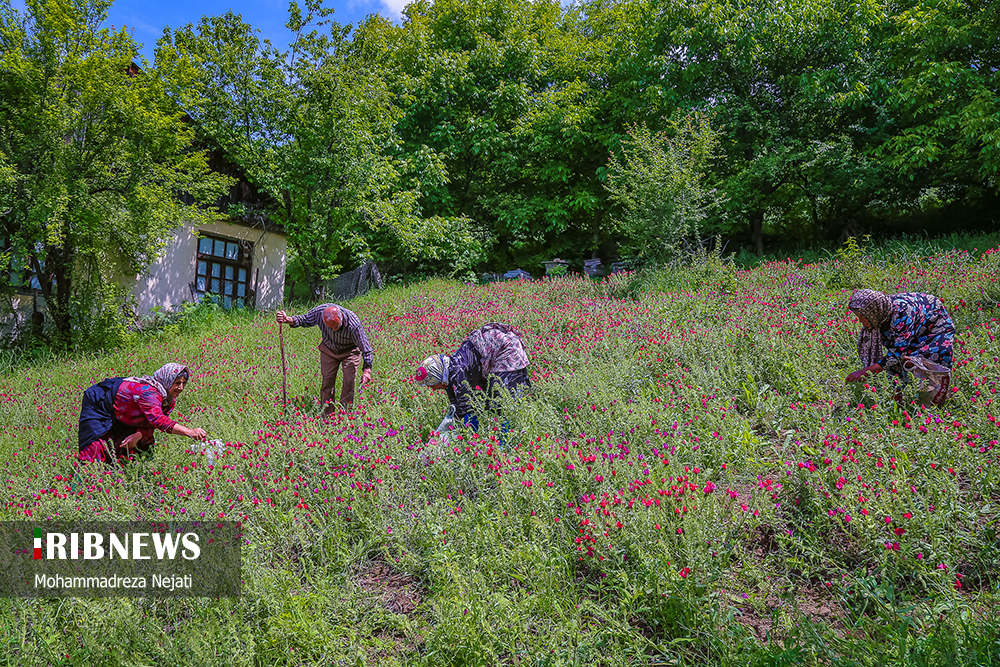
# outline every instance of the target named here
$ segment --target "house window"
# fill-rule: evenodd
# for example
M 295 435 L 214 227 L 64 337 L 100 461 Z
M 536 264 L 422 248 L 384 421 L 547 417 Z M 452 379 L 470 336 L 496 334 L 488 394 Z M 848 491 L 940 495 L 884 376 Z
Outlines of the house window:
M 210 293 L 215 301 L 227 309 L 234 306 L 243 308 L 251 298 L 249 278 L 252 264 L 252 245 L 248 242 L 222 238 L 202 234 L 199 238 L 196 265 L 195 288 L 200 297 Z
M 8 260 L 5 270 L 8 285 L 21 294 L 30 294 L 34 290 L 40 290 L 41 286 L 37 276 L 30 266 L 26 257 L 15 254 L 11 246 L 10 240 L 4 237 L 0 237 L 0 257 L 7 256 Z M 40 243 L 36 243 L 36 253 L 39 258 L 39 262 L 43 270 L 45 262 L 43 254 L 44 246 Z M 53 284 L 56 282 L 53 276 Z

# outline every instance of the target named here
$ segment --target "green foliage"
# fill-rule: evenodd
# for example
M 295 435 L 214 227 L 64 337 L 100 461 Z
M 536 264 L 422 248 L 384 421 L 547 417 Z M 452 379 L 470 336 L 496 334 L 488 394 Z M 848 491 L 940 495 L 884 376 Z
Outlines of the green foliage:
M 133 314 L 135 299 L 131 294 L 130 290 L 115 283 L 105 283 L 98 280 L 87 281 L 74 295 L 71 306 L 74 311 L 92 313 L 93 317 L 82 321 L 75 333 L 86 343 L 86 347 L 99 350 L 110 350 L 129 345 L 135 341 L 136 322 Z
M 909 179 L 934 184 L 952 181 L 996 190 L 1000 183 L 1000 104 L 996 91 L 1000 85 L 1000 50 L 996 38 L 1000 31 L 1000 15 L 995 2 L 974 0 L 918 0 L 901 5 L 891 19 L 892 31 L 885 40 L 882 54 L 898 78 L 890 87 L 882 80 L 874 90 L 863 89 L 865 94 L 882 100 L 896 121 L 895 130 L 881 148 L 889 164 Z
M 601 283 L 602 291 L 609 298 L 638 300 L 645 291 L 652 291 L 646 283 L 646 278 L 650 275 L 657 275 L 650 271 L 625 271 L 607 276 Z
M 297 36 L 286 58 L 231 16 L 204 20 L 202 27 L 182 29 L 163 47 L 165 64 L 171 48 L 189 51 L 193 77 L 172 66 L 176 93 L 208 96 L 211 105 L 187 102 L 212 135 L 275 199 L 272 215 L 291 230 L 296 260 L 315 289 L 332 275 L 374 255 L 394 274 L 451 274 L 534 264 L 554 254 L 576 261 L 595 253 L 610 259 L 620 247 L 673 245 L 678 225 L 662 223 L 684 208 L 674 197 L 650 200 L 630 224 L 610 192 L 609 158 L 631 140 L 628 128 L 646 127 L 651 137 L 678 134 L 668 114 L 712 109 L 719 158 L 706 165 L 699 186 L 723 204 L 693 215 L 699 229 L 729 236 L 763 255 L 765 237 L 824 245 L 881 228 L 914 229 L 956 214 L 981 227 L 995 211 L 998 202 L 994 167 L 996 53 L 990 4 L 945 0 L 896 6 L 882 2 L 724 2 L 711 4 L 590 2 L 564 7 L 554 2 L 449 0 L 411 3 L 401 26 L 372 15 L 353 30 L 334 23 L 319 1 L 293 8 L 289 24 Z M 650 217 L 666 228 L 649 235 L 649 244 L 634 241 Z
M 689 114 L 685 118 L 669 121 L 667 131 L 652 133 L 645 124 L 631 126 L 628 130 L 628 139 L 622 142 L 621 155 L 614 155 L 609 162 L 607 188 L 612 200 L 622 206 L 623 212 L 617 223 L 626 240 L 623 250 L 645 262 L 660 263 L 677 258 L 683 239 L 698 236 L 700 224 L 711 209 L 718 205 L 720 197 L 706 186 L 704 171 L 714 156 L 720 132 L 711 126 L 711 117 L 700 114 Z
M 204 206 L 220 196 L 229 179 L 209 171 L 204 153 L 193 149 L 194 131 L 166 92 L 159 72 L 139 59 L 139 69 L 131 68 L 138 56 L 135 43 L 124 29 L 116 33 L 103 26 L 110 1 L 29 0 L 22 14 L 5 3 L 0 10 L 0 154 L 0 235 L 14 255 L 25 260 L 29 271 L 39 279 L 42 294 L 55 325 L 54 344 L 63 349 L 74 345 L 113 344 L 122 338 L 121 325 L 107 325 L 117 320 L 120 303 L 112 285 L 118 276 L 141 272 L 162 252 L 172 229 L 185 220 L 209 219 L 214 213 Z M 179 191 L 193 195 L 194 205 L 187 205 L 178 198 Z M 97 328 L 103 332 L 94 339 L 90 336 Z
M 728 203 L 710 223 L 712 230 L 748 235 L 753 252 L 764 254 L 763 233 L 807 239 L 828 239 L 855 234 L 868 217 L 884 216 L 884 206 L 896 212 L 911 207 L 912 194 L 898 191 L 899 179 L 879 160 L 866 155 L 869 139 L 877 143 L 881 137 L 871 123 L 883 121 L 868 108 L 843 102 L 846 96 L 873 76 L 863 55 L 880 33 L 888 8 L 882 1 L 817 3 L 805 0 L 788 5 L 765 2 L 723 2 L 695 7 L 679 29 L 693 65 L 683 71 L 684 97 L 713 105 L 726 134 L 722 144 L 726 158 L 718 161 L 713 174 Z M 846 11 L 853 18 L 843 20 Z
M 716 236 L 709 250 L 704 243 L 699 243 L 689 258 L 688 263 L 689 270 L 683 273 L 690 277 L 690 288 L 695 289 L 705 286 L 724 292 L 733 290 L 737 287 L 735 265 L 732 257 L 724 258 L 722 254 L 723 248 L 720 236 Z
M 567 275 L 568 271 L 567 266 L 559 265 L 554 267 L 548 271 L 547 275 L 552 277 L 556 277 L 563 276 Z
M 165 34 L 157 46 L 157 60 L 168 74 L 171 90 L 212 140 L 218 143 L 277 204 L 267 212 L 287 230 L 296 261 L 304 272 L 315 300 L 328 279 L 368 259 L 402 257 L 410 263 L 423 263 L 444 274 L 466 269 L 480 258 L 481 248 L 465 217 L 423 217 L 417 200 L 420 190 L 403 188 L 404 171 L 444 178 L 431 162 L 422 166 L 399 158 L 391 130 L 399 114 L 384 78 L 358 55 L 346 38 L 350 30 L 330 19 L 333 10 L 310 0 L 303 11 L 292 2 L 287 26 L 296 35 L 289 51 L 283 52 L 257 37 L 254 29 L 231 12 Z
M 433 155 L 447 178 L 421 184 L 421 204 L 428 213 L 446 216 L 465 215 L 491 242 L 491 269 L 535 264 L 555 254 L 577 261 L 597 250 L 614 251 L 604 182 L 609 151 L 618 145 L 627 121 L 658 117 L 668 109 L 660 95 L 643 92 L 639 103 L 634 82 L 613 70 L 631 66 L 632 31 L 616 28 L 614 22 L 638 20 L 642 10 L 618 7 L 561 8 L 558 3 L 506 0 L 502 2 L 418 2 L 406 7 L 407 20 L 397 30 L 374 18 L 360 25 L 353 42 L 366 52 L 366 61 L 381 64 L 404 114 L 396 126 L 403 153 L 415 162 Z M 609 29 L 596 29 L 591 20 L 605 23 Z
M 849 237 L 841 248 L 836 251 L 834 264 L 835 268 L 827 280 L 827 286 L 832 289 L 849 289 L 853 290 L 862 288 L 879 289 L 871 286 L 881 284 L 883 278 L 873 263 L 870 252 L 861 246 L 855 237 Z M 869 237 L 865 237 L 866 243 Z

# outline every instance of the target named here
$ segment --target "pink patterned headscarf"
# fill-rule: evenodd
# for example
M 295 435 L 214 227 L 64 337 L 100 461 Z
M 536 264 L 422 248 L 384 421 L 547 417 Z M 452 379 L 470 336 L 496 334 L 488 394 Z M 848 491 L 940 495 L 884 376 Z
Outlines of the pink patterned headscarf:
M 511 325 L 499 323 L 490 323 L 471 333 L 467 338 L 477 350 L 482 358 L 482 372 L 485 377 L 492 373 L 525 369 L 530 364 L 525 350 L 522 337 Z
M 892 313 L 892 303 L 888 296 L 881 292 L 869 289 L 859 289 L 854 292 L 848 303 L 848 308 L 865 319 L 872 327 L 864 327 L 859 335 L 858 346 L 858 352 L 862 367 L 866 368 L 876 363 L 883 356 L 881 341 L 881 326 L 890 320 Z

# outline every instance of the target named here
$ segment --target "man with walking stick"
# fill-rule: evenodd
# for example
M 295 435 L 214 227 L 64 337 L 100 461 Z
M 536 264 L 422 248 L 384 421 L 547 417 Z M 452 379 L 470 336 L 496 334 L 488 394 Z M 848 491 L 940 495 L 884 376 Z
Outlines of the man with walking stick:
M 321 331 L 321 341 L 319 345 L 322 383 L 320 400 L 327 415 L 334 411 L 335 383 L 342 364 L 344 372 L 339 406 L 346 408 L 353 403 L 357 371 L 363 360 L 362 386 L 371 382 L 373 359 L 373 351 L 360 321 L 356 314 L 338 305 L 328 303 L 314 307 L 305 315 L 289 316 L 283 311 L 276 311 L 276 321 L 280 324 L 285 323 L 294 328 L 301 327 L 319 326 Z

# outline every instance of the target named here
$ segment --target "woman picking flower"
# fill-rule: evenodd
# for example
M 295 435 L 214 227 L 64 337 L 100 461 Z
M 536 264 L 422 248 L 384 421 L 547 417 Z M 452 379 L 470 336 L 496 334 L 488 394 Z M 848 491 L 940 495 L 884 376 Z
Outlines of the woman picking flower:
M 940 406 L 946 398 L 950 384 L 955 327 L 941 300 L 933 295 L 913 292 L 887 296 L 881 292 L 869 289 L 859 289 L 850 297 L 848 308 L 856 314 L 863 327 L 859 337 L 858 352 L 863 368 L 848 375 L 846 382 L 861 382 L 869 372 L 876 373 L 884 369 L 893 376 L 894 385 L 899 380 L 906 382 L 906 371 L 914 371 L 933 380 L 921 394 L 921 402 Z M 896 400 L 901 401 L 901 394 L 897 392 Z
M 455 408 L 455 416 L 478 432 L 480 415 L 475 414 L 473 392 L 477 390 L 485 391 L 485 409 L 495 414 L 500 412 L 498 401 L 502 388 L 516 398 L 531 385 L 527 370 L 529 363 L 520 334 L 507 324 L 490 323 L 471 333 L 452 355 L 434 355 L 427 358 L 417 370 L 414 381 L 436 390 L 446 390 L 450 402 Z M 504 420 L 501 424 L 501 445 L 508 427 Z
M 105 379 L 87 389 L 83 396 L 78 434 L 79 458 L 84 461 L 112 461 L 127 462 L 135 453 L 150 452 L 155 443 L 153 436 L 154 429 L 202 440 L 206 439 L 206 431 L 200 428 L 189 429 L 168 417 L 190 376 L 189 370 L 181 364 L 168 363 L 150 376 Z

